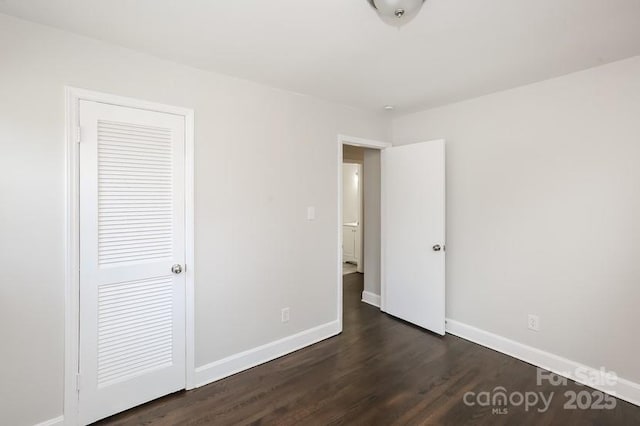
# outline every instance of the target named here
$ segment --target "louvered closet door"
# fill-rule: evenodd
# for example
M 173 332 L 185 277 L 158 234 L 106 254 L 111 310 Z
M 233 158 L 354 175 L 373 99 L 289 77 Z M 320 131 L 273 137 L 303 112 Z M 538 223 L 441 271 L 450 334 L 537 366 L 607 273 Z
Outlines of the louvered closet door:
M 185 253 L 184 171 L 184 117 L 175 115 L 86 101 L 80 101 L 81 144 L 80 149 L 80 378 L 79 405 L 81 422 L 86 424 L 181 389 L 185 387 L 185 275 L 172 273 L 172 264 L 184 265 Z

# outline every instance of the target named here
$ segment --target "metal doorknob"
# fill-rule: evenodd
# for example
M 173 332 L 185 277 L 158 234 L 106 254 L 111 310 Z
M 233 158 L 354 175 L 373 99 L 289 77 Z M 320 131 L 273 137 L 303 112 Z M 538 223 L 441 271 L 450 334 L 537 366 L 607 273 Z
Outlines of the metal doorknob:
M 438 244 L 437 244 L 432 247 L 433 251 L 441 251 L 442 247 Z
M 183 270 L 181 265 L 180 264 L 176 264 L 172 266 L 171 271 L 172 273 L 176 274 L 180 274 Z

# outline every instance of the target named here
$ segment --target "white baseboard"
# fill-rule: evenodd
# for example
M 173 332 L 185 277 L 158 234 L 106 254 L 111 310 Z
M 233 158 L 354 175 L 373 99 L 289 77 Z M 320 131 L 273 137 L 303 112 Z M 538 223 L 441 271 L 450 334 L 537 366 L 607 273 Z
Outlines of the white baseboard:
M 43 422 L 38 423 L 34 426 L 49 426 L 60 425 L 64 424 L 64 416 L 60 416 L 55 418 L 47 420 Z
M 363 291 L 362 294 L 362 302 L 366 303 L 379 308 L 380 306 L 380 295 L 377 295 L 373 293 L 367 291 Z
M 575 375 L 576 371 L 588 372 L 589 377 L 602 377 L 601 370 L 586 366 L 580 363 L 562 357 L 506 338 L 451 319 L 446 319 L 446 332 L 459 337 L 505 354 L 546 370 L 601 391 L 638 406 L 640 406 L 640 384 L 618 377 L 615 385 L 596 385 L 586 382 Z
M 200 387 L 272 360 L 280 357 L 338 334 L 342 331 L 340 322 L 337 320 L 284 338 L 225 358 L 200 367 L 196 368 L 195 373 L 195 379 L 196 387 Z

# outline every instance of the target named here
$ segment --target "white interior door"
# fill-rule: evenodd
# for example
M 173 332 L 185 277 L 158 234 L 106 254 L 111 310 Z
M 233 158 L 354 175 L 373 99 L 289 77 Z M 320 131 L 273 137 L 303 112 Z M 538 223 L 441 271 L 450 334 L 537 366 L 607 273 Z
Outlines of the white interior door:
M 180 274 L 180 267 L 184 268 L 185 252 L 185 189 L 184 172 L 185 124 L 183 116 L 80 100 L 80 122 L 82 138 L 80 148 L 80 291 L 79 415 L 81 423 L 86 424 L 181 389 L 185 388 L 185 274 Z
M 382 151 L 382 264 L 383 283 L 382 300 L 382 310 L 392 315 L 444 336 L 445 329 L 445 145 L 443 140 L 438 140 L 391 148 Z

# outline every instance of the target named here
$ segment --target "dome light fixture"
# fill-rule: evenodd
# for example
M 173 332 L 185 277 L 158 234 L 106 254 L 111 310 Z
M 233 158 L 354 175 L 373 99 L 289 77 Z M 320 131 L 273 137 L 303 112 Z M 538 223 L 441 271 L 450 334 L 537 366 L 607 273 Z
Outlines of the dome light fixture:
M 407 23 L 417 16 L 425 0 L 367 0 L 370 4 L 377 12 L 381 19 L 386 23 L 393 26 L 399 27 Z

